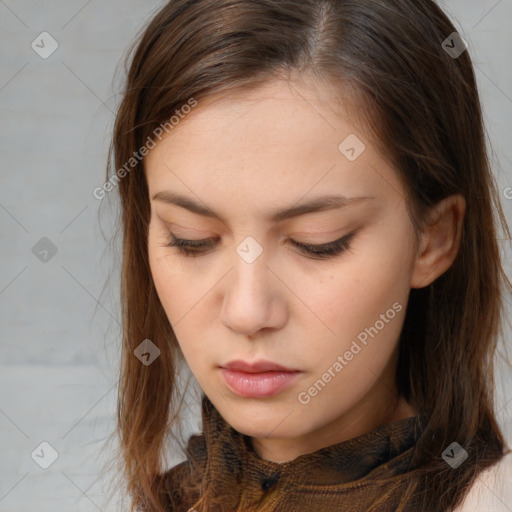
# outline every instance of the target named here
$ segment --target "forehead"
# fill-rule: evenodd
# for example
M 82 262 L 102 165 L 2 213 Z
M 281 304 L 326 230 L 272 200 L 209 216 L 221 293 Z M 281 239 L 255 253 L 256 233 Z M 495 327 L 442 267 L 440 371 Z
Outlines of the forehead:
M 291 197 L 299 198 L 309 193 L 338 193 L 346 195 L 372 195 L 369 189 L 381 187 L 386 164 L 376 149 L 340 102 L 335 100 L 326 85 L 300 82 L 274 81 L 254 90 L 202 102 L 181 120 L 146 157 L 145 165 L 151 197 L 162 189 L 209 198 L 214 194 L 220 201 L 254 203 L 268 203 L 269 209 L 275 209 L 275 204 Z M 360 155 L 352 161 L 340 149 L 346 139 L 360 145 L 355 148 Z M 379 169 L 380 177 L 374 169 Z
M 354 106 L 347 101 L 341 103 L 339 97 L 333 95 L 334 88 L 310 79 L 306 82 L 302 81 L 297 83 L 283 80 L 275 80 L 257 88 L 247 91 L 235 91 L 225 96 L 202 99 L 188 114 L 183 116 L 166 137 L 171 138 L 182 146 L 192 134 L 207 139 L 215 140 L 218 135 L 227 141 L 227 134 L 234 148 L 252 146 L 258 142 L 270 142 L 272 146 L 285 144 L 289 142 L 295 143 L 300 139 L 310 140 L 326 138 L 327 134 L 338 131 L 338 137 L 345 131 L 361 131 L 360 123 L 351 119 L 349 111 L 354 112 Z M 257 140 L 246 140 L 245 135 L 249 133 L 255 136 Z M 214 130 L 225 130 L 217 134 Z

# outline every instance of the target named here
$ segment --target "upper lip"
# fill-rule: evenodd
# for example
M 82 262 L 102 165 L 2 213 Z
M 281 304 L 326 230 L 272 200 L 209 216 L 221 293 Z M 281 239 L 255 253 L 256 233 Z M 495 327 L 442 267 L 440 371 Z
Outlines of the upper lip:
M 249 363 L 242 360 L 233 360 L 220 367 L 226 369 L 242 371 L 248 373 L 256 373 L 268 371 L 272 371 L 295 372 L 299 370 L 289 368 L 270 361 L 262 360 L 256 361 L 252 363 Z

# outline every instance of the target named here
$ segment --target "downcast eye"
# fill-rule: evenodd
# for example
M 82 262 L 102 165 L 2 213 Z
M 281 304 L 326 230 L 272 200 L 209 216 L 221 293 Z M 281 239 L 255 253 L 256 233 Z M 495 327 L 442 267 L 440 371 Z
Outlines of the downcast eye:
M 321 244 L 306 244 L 290 239 L 288 241 L 302 252 L 313 259 L 328 259 L 351 249 L 350 241 L 356 233 L 354 232 L 340 238 L 332 242 Z M 182 255 L 197 257 L 205 253 L 214 247 L 216 240 L 212 237 L 201 240 L 189 240 L 175 237 L 174 233 L 168 232 L 166 247 L 175 247 Z

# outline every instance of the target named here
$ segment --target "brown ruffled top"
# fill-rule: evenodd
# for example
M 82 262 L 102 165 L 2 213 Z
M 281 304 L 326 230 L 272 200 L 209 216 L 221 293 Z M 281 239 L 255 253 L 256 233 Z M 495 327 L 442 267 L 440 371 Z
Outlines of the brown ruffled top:
M 203 433 L 191 436 L 187 448 L 188 459 L 164 474 L 169 501 L 169 510 L 175 512 L 193 512 L 196 501 L 208 490 L 205 508 L 200 510 L 231 512 L 271 511 L 276 512 L 306 511 L 311 512 L 337 511 L 352 512 L 395 512 L 402 504 L 404 512 L 416 511 L 414 500 L 404 497 L 404 492 L 414 471 L 411 463 L 415 445 L 422 431 L 419 417 L 411 417 L 380 426 L 372 431 L 281 463 L 261 459 L 253 449 L 249 438 L 233 429 L 222 417 L 207 397 L 203 394 L 202 405 Z M 207 466 L 207 452 L 211 453 L 211 465 Z M 191 492 L 186 492 L 187 485 Z

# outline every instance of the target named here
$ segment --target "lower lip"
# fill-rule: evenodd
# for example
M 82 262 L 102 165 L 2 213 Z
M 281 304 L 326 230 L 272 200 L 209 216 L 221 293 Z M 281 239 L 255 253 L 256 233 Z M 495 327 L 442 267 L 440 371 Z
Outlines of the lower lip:
M 221 368 L 223 377 L 228 387 L 235 393 L 244 397 L 260 398 L 273 396 L 288 387 L 301 372 L 270 371 L 258 373 L 251 373 Z

